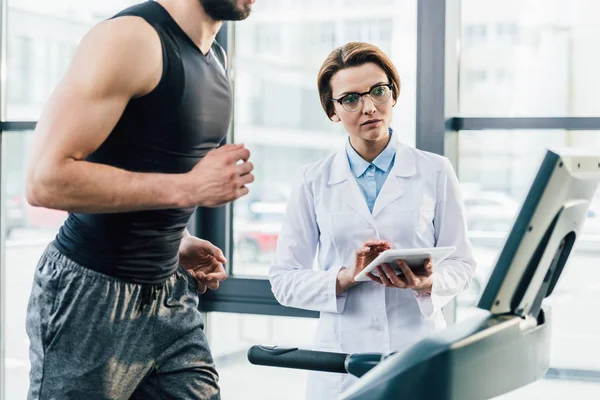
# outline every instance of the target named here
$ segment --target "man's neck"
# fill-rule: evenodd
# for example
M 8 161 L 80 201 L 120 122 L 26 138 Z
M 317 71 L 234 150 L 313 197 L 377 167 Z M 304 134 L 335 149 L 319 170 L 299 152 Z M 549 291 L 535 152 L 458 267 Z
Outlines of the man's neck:
M 218 32 L 222 25 L 222 21 L 216 21 L 206 14 L 201 4 L 200 0 L 155 0 L 159 3 L 166 9 L 174 20 L 199 48 L 203 54 L 207 54 Z

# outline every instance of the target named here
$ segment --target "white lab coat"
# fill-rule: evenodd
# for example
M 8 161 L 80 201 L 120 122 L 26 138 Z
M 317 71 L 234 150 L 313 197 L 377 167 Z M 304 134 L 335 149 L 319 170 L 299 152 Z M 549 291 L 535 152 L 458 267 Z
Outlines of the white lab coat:
M 282 305 L 321 312 L 313 345 L 316 350 L 351 353 L 400 351 L 429 334 L 446 326 L 441 310 L 454 296 L 469 287 L 476 265 L 471 253 L 458 181 L 451 164 L 447 158 L 399 144 L 393 166 L 377 198 L 371 213 L 352 173 L 344 150 L 301 169 L 297 182 L 292 191 L 269 276 L 274 295 Z M 388 288 L 375 282 L 360 283 L 340 296 L 336 296 L 336 278 L 340 268 L 353 266 L 356 251 L 364 241 L 375 238 L 391 241 L 393 248 L 410 248 L 444 246 L 455 246 L 457 251 L 434 267 L 432 295 L 421 296 L 409 289 Z M 334 400 L 356 380 L 352 375 L 311 372 L 308 380 L 306 398 L 312 400 Z

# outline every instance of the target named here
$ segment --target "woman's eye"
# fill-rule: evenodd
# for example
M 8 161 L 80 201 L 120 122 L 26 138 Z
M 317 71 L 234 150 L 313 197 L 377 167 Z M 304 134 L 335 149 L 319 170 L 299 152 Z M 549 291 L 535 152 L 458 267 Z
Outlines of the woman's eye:
M 374 95 L 379 97 L 384 95 L 386 91 L 386 88 L 384 87 L 378 87 L 373 90 L 374 94 L 373 92 Z
M 346 96 L 345 96 L 342 101 L 347 104 L 351 104 L 357 102 L 359 97 L 355 94 L 350 94 Z

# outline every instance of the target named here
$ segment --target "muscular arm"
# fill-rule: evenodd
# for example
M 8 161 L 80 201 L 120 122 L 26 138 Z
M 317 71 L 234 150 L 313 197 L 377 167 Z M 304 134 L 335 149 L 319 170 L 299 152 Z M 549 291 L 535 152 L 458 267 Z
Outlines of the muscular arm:
M 162 72 L 161 44 L 157 34 L 147 23 L 137 17 L 124 17 L 103 22 L 91 30 L 82 41 L 66 75 L 52 95 L 37 125 L 32 156 L 27 175 L 27 199 L 32 205 L 75 212 L 92 213 L 117 212 L 189 206 L 191 201 L 186 196 L 185 186 L 189 185 L 185 175 L 173 175 L 149 173 L 135 173 L 105 165 L 87 162 L 83 160 L 104 142 L 116 124 L 130 99 L 150 92 L 159 82 Z

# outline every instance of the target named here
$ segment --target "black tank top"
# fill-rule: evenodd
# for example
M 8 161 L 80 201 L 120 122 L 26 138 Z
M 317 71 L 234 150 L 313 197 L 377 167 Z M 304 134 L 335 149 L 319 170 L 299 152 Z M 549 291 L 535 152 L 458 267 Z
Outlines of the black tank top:
M 149 1 L 126 9 L 113 17 L 136 16 L 143 18 L 156 30 L 162 42 L 163 56 L 163 70 L 160 82 L 151 93 L 130 101 L 118 123 L 107 139 L 87 160 L 91 162 L 109 165 L 135 172 L 172 173 L 184 173 L 190 171 L 207 152 L 217 147 L 225 137 L 230 123 L 232 108 L 231 88 L 225 71 L 223 50 L 216 41 L 205 56 L 159 3 Z M 71 213 L 59 231 L 54 243 L 58 250 L 77 263 L 94 270 L 132 282 L 154 284 L 163 282 L 176 271 L 178 264 L 178 250 L 183 232 L 195 208 L 187 208 L 104 214 L 85 214 Z

